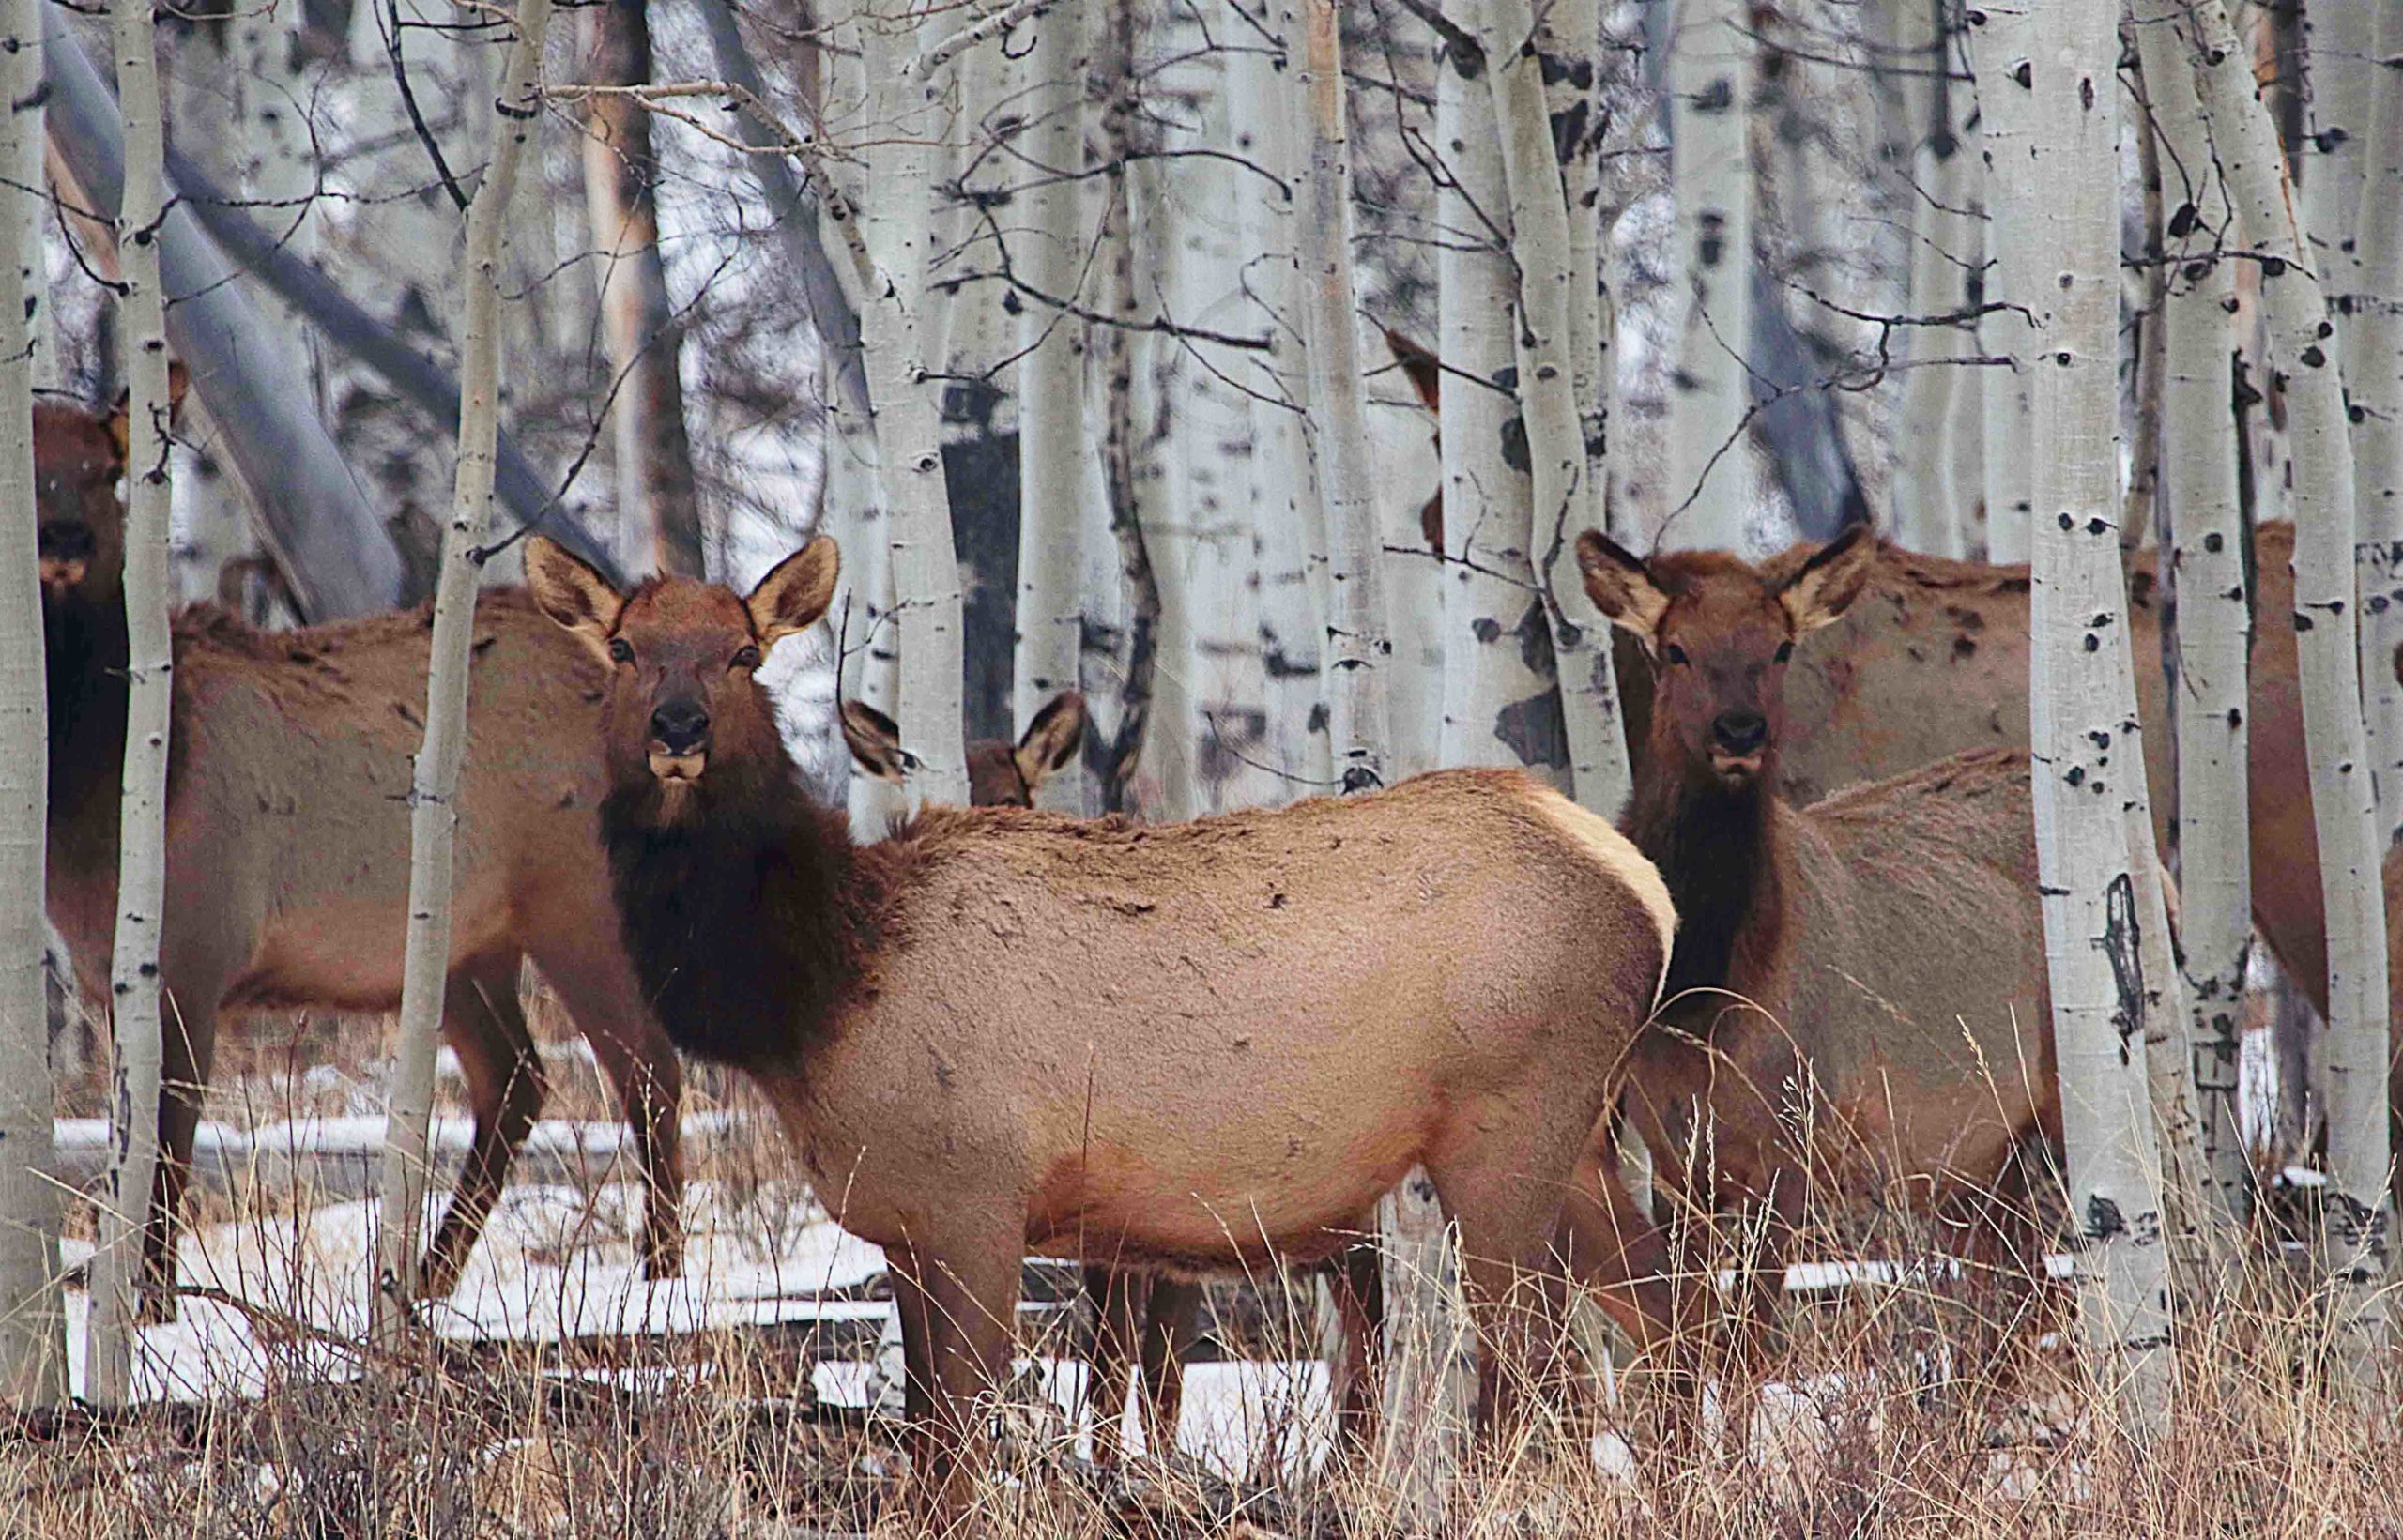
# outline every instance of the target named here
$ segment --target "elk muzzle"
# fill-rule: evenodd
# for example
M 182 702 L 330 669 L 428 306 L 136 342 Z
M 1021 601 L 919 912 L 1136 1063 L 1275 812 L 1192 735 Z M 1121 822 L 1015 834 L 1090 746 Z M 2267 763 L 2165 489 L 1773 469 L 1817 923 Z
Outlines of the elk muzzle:
M 1761 712 L 1740 709 L 1722 711 L 1712 722 L 1710 760 L 1713 770 L 1731 785 L 1739 785 L 1759 773 L 1768 737 L 1768 724 Z
M 91 527 L 80 523 L 58 521 L 40 525 L 38 533 L 38 581 L 44 593 L 52 597 L 61 596 L 84 581 L 97 544 Z
M 697 780 L 706 767 L 711 724 L 708 710 L 697 701 L 673 699 L 655 708 L 650 721 L 649 764 L 654 775 L 664 782 L 682 782 Z

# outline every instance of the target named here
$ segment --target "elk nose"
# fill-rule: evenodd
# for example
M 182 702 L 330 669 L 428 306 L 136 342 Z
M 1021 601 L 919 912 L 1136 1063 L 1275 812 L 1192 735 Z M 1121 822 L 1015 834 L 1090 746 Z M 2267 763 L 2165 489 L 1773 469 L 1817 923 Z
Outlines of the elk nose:
M 1746 709 L 1721 712 L 1713 722 L 1713 735 L 1720 747 L 1734 755 L 1749 755 L 1757 752 L 1768 737 L 1768 724 L 1760 713 Z
M 95 536 L 89 526 L 79 522 L 56 521 L 40 525 L 38 531 L 38 549 L 40 559 L 54 562 L 88 561 L 95 552 Z
M 654 741 L 669 755 L 689 754 L 701 747 L 707 736 L 710 721 L 706 709 L 695 701 L 672 701 L 655 708 L 650 720 L 650 733 Z

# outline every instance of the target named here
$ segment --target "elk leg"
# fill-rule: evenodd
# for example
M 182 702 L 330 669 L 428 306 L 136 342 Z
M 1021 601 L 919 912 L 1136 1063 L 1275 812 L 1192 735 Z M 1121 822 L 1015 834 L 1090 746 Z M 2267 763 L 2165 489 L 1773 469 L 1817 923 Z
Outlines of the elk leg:
M 1171 1457 L 1177 1450 L 1184 1383 L 1183 1364 L 1185 1352 L 1197 1338 L 1203 1286 L 1194 1281 L 1156 1276 L 1151 1285 L 1140 1360 L 1143 1425 L 1147 1447 L 1154 1458 Z
M 1137 1355 L 1142 1304 L 1148 1291 L 1149 1275 L 1092 1262 L 1082 1269 L 1083 1285 L 1092 1313 L 1092 1330 L 1088 1344 L 1085 1393 L 1093 1419 L 1093 1459 L 1097 1466 L 1113 1467 L 1122 1456 L 1125 1414 L 1130 1391 L 1129 1368 Z
M 902 1337 L 904 1374 L 904 1448 L 915 1471 L 923 1473 L 930 1455 L 931 1414 L 933 1408 L 933 1371 L 927 1353 L 932 1336 L 927 1292 L 919 1286 L 920 1267 L 912 1251 L 895 1246 L 887 1250 L 887 1268 Z
M 152 1207 L 143 1227 L 143 1264 L 137 1319 L 146 1325 L 177 1318 L 177 1243 L 182 1201 L 190 1182 L 196 1133 L 211 1072 L 216 1034 L 215 1001 L 222 991 L 213 980 L 197 987 L 161 989 L 161 1092 L 158 1114 L 158 1158 Z
M 1557 1266 L 1550 1242 L 1559 1184 L 1527 1177 L 1524 1166 L 1514 1164 L 1431 1172 L 1449 1220 L 1459 1227 L 1461 1265 L 1480 1345 L 1476 1433 L 1488 1451 L 1513 1448 L 1529 1410 L 1527 1393 L 1545 1380 L 1562 1334 L 1553 1307 L 1559 1295 L 1545 1286 L 1545 1276 Z
M 640 1158 L 646 1183 L 646 1219 L 638 1248 L 646 1277 L 678 1276 L 682 1263 L 681 1123 L 681 1068 L 672 1044 L 646 1009 L 628 965 L 620 954 L 586 950 L 568 953 L 538 951 L 534 957 L 545 979 L 561 999 L 615 1090 Z
M 1598 1304 L 1644 1353 L 1668 1357 L 1700 1326 L 1698 1291 L 1693 1281 L 1675 1271 L 1663 1228 L 1629 1195 L 1607 1148 L 1598 1139 L 1583 1152 L 1556 1224 L 1554 1249 L 1567 1274 L 1593 1292 Z
M 1348 1245 L 1333 1268 L 1332 1284 L 1343 1342 L 1336 1396 L 1339 1445 L 1345 1461 L 1361 1461 L 1374 1446 L 1379 1410 L 1378 1395 L 1384 1314 L 1382 1254 L 1375 1243 L 1360 1242 Z
M 917 1311 L 904 1313 L 905 1354 L 913 1312 L 922 1334 L 931 1402 L 926 1415 L 912 1429 L 915 1484 L 913 1498 L 928 1533 L 949 1536 L 968 1532 L 974 1491 L 984 1456 L 980 1398 L 1007 1376 L 1014 1348 L 1023 1218 L 911 1247 L 914 1287 L 925 1298 Z
M 518 997 L 518 959 L 513 955 L 456 973 L 447 983 L 442 1020 L 444 1036 L 460 1059 L 473 1113 L 474 1134 L 467 1158 L 442 1220 L 420 1266 L 419 1298 L 442 1299 L 452 1291 L 516 1153 L 539 1116 L 546 1090 L 544 1074 Z

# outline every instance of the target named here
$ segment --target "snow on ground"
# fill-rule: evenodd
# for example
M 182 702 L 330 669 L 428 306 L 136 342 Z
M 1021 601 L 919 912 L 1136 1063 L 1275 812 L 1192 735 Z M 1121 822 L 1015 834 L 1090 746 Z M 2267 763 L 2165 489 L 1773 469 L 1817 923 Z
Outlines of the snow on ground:
M 427 1323 L 447 1341 L 545 1344 L 584 1337 L 684 1334 L 731 1327 L 817 1322 L 838 1329 L 867 1350 L 895 1331 L 890 1303 L 860 1297 L 885 1268 L 881 1250 L 844 1232 L 809 1198 L 736 1193 L 699 1182 L 687 1191 L 690 1235 L 685 1275 L 654 1283 L 640 1277 L 632 1240 L 641 1208 L 638 1189 L 622 1183 L 586 1193 L 571 1187 L 529 1185 L 506 1189 L 451 1300 L 427 1307 Z M 362 1200 L 326 1204 L 300 1213 L 251 1216 L 187 1230 L 178 1256 L 182 1282 L 222 1291 L 258 1308 L 255 1314 L 217 1299 L 186 1297 L 176 1320 L 143 1330 L 134 1375 L 137 1399 L 193 1400 L 257 1397 L 294 1377 L 345 1379 L 357 1371 L 354 1358 L 333 1342 L 280 1340 L 279 1322 L 298 1320 L 344 1339 L 363 1337 L 376 1206 Z M 1318 1364 L 1191 1364 L 1178 1437 L 1182 1451 L 1231 1478 L 1326 1456 L 1331 1425 L 1325 1368 Z M 1081 1366 L 1048 1358 L 1020 1362 L 1020 1408 L 1052 1433 L 1077 1426 L 1079 1453 L 1090 1455 Z M 897 1405 L 897 1352 L 818 1364 L 812 1373 L 819 1397 L 834 1405 Z M 68 1295 L 69 1341 L 84 1342 L 89 1298 L 79 1288 Z M 67 1244 L 68 1265 L 88 1261 L 90 1242 Z M 85 1379 L 79 1350 L 69 1375 L 79 1395 Z M 325 1141 L 338 1145 L 347 1130 L 320 1128 Z M 428 1233 L 440 1206 L 428 1202 Z

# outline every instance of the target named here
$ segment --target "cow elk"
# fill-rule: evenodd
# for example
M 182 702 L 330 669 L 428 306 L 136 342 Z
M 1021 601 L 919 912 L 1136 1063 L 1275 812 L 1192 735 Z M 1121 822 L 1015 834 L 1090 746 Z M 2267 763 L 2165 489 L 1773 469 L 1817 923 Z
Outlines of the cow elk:
M 1172 1448 L 1182 1403 L 1182 1354 L 1196 1332 L 1202 1291 L 1194 1281 L 1171 1275 L 1140 1273 L 1095 1263 L 1083 1268 L 1083 1281 L 1094 1326 L 1085 1359 L 1087 1393 L 1093 1404 L 1095 1461 L 1107 1465 L 1118 1458 L 1127 1397 L 1129 1362 L 1138 1365 L 1147 1447 L 1156 1453 Z M 965 749 L 972 806 L 1032 808 L 1040 786 L 1076 755 L 1086 728 L 1082 694 L 1064 690 L 1040 708 L 1017 744 L 1000 738 L 972 740 Z M 840 710 L 841 730 L 857 770 L 897 785 L 918 763 L 901 744 L 897 723 L 863 701 L 847 698 Z
M 298 632 L 262 632 L 210 605 L 176 616 L 161 968 L 166 1003 L 161 1174 L 145 1249 L 145 1311 L 173 1313 L 174 1230 L 222 1014 L 265 1010 L 390 1011 L 399 999 L 409 848 L 407 797 L 421 725 L 430 613 L 418 610 Z M 479 608 L 445 1034 L 465 1072 L 475 1123 L 470 1151 L 419 1280 L 426 1296 L 450 1290 L 544 1096 L 543 1072 L 519 1002 L 520 958 L 531 956 L 559 996 L 621 1096 L 650 1184 L 642 1258 L 654 1276 L 677 1272 L 680 1257 L 679 1061 L 642 1005 L 607 897 L 596 813 L 604 784 L 583 749 L 597 726 L 603 671 L 536 613 L 521 590 L 495 590 Z M 36 409 L 39 559 L 50 709 L 49 908 L 88 992 L 104 999 L 114 940 L 128 643 L 122 583 L 125 419 L 46 402 Z
M 1984 747 L 2026 750 L 2029 740 L 2029 569 L 1929 557 L 1879 541 L 1857 602 L 1824 641 L 1797 659 L 1786 682 L 1792 722 L 1775 770 L 1774 788 L 1798 806 L 1856 783 L 1896 775 L 1947 755 Z M 2295 531 L 2289 523 L 2264 523 L 2254 531 L 2253 611 L 2260 619 L 2250 661 L 2250 810 L 2254 920 L 2272 951 L 2324 1016 L 2327 983 L 2325 923 L 2301 713 L 2291 568 Z M 2166 847 L 2174 771 L 2171 705 L 2162 643 L 2169 620 L 2155 550 L 2128 553 L 2129 618 L 2156 839 Z M 1617 657 L 1630 744 L 1645 741 L 1652 683 L 1634 637 L 1622 636 Z M 1388 343 L 1431 414 L 1440 404 L 1442 366 L 1426 347 L 1390 331 Z M 1760 570 L 1772 579 L 1792 575 L 1820 549 L 1805 542 L 1768 559 Z M 1443 551 L 1441 487 L 1424 513 L 1429 547 Z M 2403 1110 L 2403 1070 L 2393 1104 Z
M 836 547 L 823 537 L 787 559 L 745 597 L 689 579 L 651 579 L 626 596 L 558 545 L 531 541 L 527 564 L 538 603 L 611 668 L 597 752 L 609 780 L 601 825 L 634 963 L 667 1032 L 687 1051 L 747 1070 L 777 1106 L 819 1190 L 848 1229 L 888 1249 L 901 1319 L 918 1498 L 941 1524 L 961 1518 L 977 1471 L 970 1400 L 1008 1367 L 1021 1254 L 1033 1251 L 1181 1273 L 1334 1255 L 1383 1191 L 1422 1164 L 1456 1223 L 1487 1344 L 1488 1418 L 1499 1410 L 1498 1349 L 1528 1345 L 1523 1315 L 1495 1308 L 1527 1272 L 1543 1273 L 1567 1181 L 1659 986 L 1676 921 L 1658 874 L 1615 830 L 1520 773 L 1440 771 L 1375 794 L 1152 828 L 1006 809 L 926 809 L 880 843 L 854 845 L 844 817 L 803 792 L 755 675 L 768 648 L 822 617 L 837 576 Z
M 1628 1069 L 1630 1108 L 1667 1182 L 1704 1211 L 1745 1210 L 1765 1225 L 1751 1305 L 1762 1310 L 1813 1179 L 1925 1212 L 1990 1200 L 2026 1175 L 2019 1163 L 2059 1143 L 2059 1118 L 2027 755 L 2012 751 L 1973 751 L 1798 808 L 1774 792 L 1787 739 L 1789 660 L 1858 601 L 1879 556 L 1858 530 L 1800 563 L 1767 573 L 1722 553 L 1679 553 L 1642 560 L 1591 531 L 1576 544 L 1586 589 L 1602 612 L 1642 645 L 1651 704 L 1624 827 L 1663 873 L 1681 918 L 1660 1028 L 1646 1033 Z M 1616 1254 L 1629 1215 L 1605 1192 L 1569 1205 L 1577 1259 Z M 1639 1260 L 1657 1266 L 1661 1247 L 1648 1238 Z

